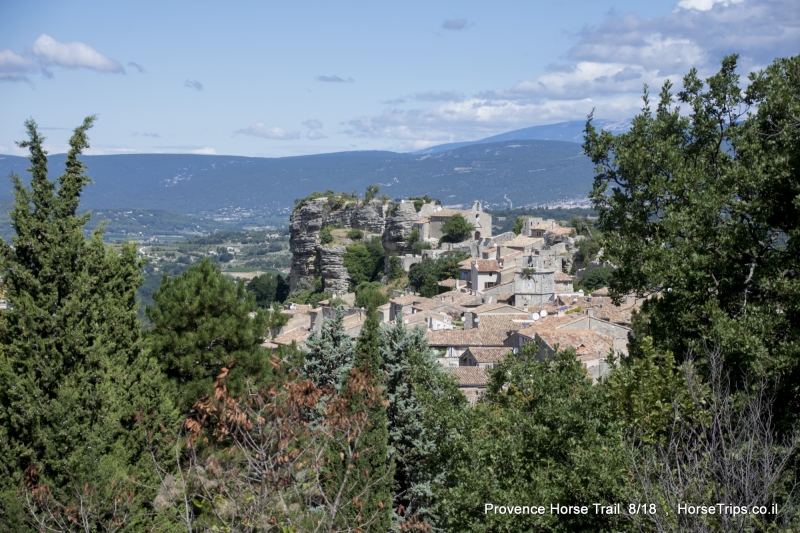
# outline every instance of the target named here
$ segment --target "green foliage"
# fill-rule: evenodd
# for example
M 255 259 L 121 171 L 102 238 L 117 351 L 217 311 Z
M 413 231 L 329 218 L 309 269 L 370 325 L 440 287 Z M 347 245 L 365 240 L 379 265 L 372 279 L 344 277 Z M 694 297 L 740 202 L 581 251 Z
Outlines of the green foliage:
M 527 218 L 533 218 L 530 216 L 524 215 L 526 216 L 521 216 L 517 217 L 515 222 L 514 223 L 512 230 L 516 235 L 520 234 L 524 226 L 524 220 Z
M 410 244 L 413 244 L 420 241 L 421 240 L 420 233 L 418 228 L 413 228 L 411 232 L 407 238 L 406 237 L 406 242 Z
M 737 56 L 723 58 L 720 72 L 702 82 L 694 69 L 686 75 L 676 101 L 670 82 L 664 84 L 653 113 L 648 93 L 641 114 L 634 118 L 630 132 L 616 136 L 596 131 L 590 120 L 587 124 L 584 148 L 598 169 L 591 197 L 600 218 L 605 257 L 618 267 L 610 287 L 617 293 L 662 294 L 647 301 L 644 307 L 649 319 L 637 336 L 652 336 L 656 348 L 681 356 L 712 342 L 725 355 L 737 381 L 750 371 L 771 377 L 782 376 L 778 404 L 783 416 L 796 421 L 800 385 L 800 323 L 795 318 L 800 310 L 800 279 L 794 273 L 800 270 L 800 249 L 795 241 L 800 233 L 800 183 L 797 179 L 800 162 L 800 133 L 796 119 L 800 110 L 800 56 L 777 60 L 763 72 L 753 74 L 746 96 L 742 91 L 736 71 Z
M 343 264 L 348 271 L 351 281 L 351 286 L 355 287 L 365 282 L 376 281 L 382 276 L 383 270 L 383 263 L 385 256 L 384 250 L 378 237 L 374 237 L 365 244 L 353 245 L 348 247 L 343 259 Z
M 435 260 L 428 258 L 426 258 L 421 261 L 412 265 L 409 270 L 408 278 L 409 280 L 409 284 L 415 287 L 419 290 L 425 282 L 429 275 L 434 274 L 438 279 L 439 270 Z
M 661 354 L 656 352 L 651 338 L 647 337 L 639 345 L 635 352 L 636 356 L 622 361 L 618 368 L 614 369 L 603 382 L 602 387 L 609 403 L 610 415 L 624 424 L 637 441 L 648 443 L 664 441 L 672 427 L 677 409 L 681 416 L 692 417 L 697 416 L 694 403 L 686 386 L 685 368 L 678 366 L 672 354 L 668 352 Z
M 271 309 L 267 310 L 265 313 L 265 323 L 267 331 L 270 332 L 270 337 L 274 338 L 280 329 L 288 323 L 291 318 L 288 314 L 282 312 L 281 306 L 278 302 L 274 302 Z
M 333 297 L 331 293 L 324 291 L 322 277 L 314 278 L 313 286 L 303 283 L 299 283 L 289 295 L 286 301 L 302 305 L 309 305 L 313 308 L 317 307 L 320 301 L 327 300 Z
M 355 306 L 366 309 L 370 307 L 374 307 L 376 308 L 389 302 L 389 297 L 383 289 L 384 286 L 378 282 L 363 282 L 356 287 L 355 292 L 356 293 Z
M 373 200 L 380 191 L 380 185 L 370 185 L 366 187 L 365 198 L 366 202 Z
M 615 270 L 613 267 L 599 267 L 589 270 L 586 274 L 583 279 L 580 280 L 579 288 L 583 289 L 587 292 L 591 292 L 604 287 L 609 287 L 612 283 Z
M 594 228 L 594 222 L 586 218 L 580 216 L 576 216 L 569 219 L 569 225 L 575 229 L 577 235 L 582 235 L 592 237 L 594 237 L 595 233 Z
M 467 220 L 464 216 L 459 213 L 456 213 L 441 225 L 441 232 L 455 242 L 459 242 L 469 235 L 475 230 L 475 226 Z
M 242 392 L 246 380 L 251 379 L 257 382 L 264 377 L 266 352 L 261 346 L 267 329 L 266 314 L 257 307 L 254 295 L 245 292 L 244 283 L 238 283 L 221 273 L 207 258 L 175 278 L 164 278 L 161 287 L 153 296 L 156 306 L 147 309 L 146 314 L 154 325 L 147 336 L 153 353 L 158 358 L 164 371 L 174 385 L 178 404 L 185 411 L 200 398 L 212 392 L 214 379 L 225 367 L 230 370 L 228 384 L 232 391 Z
M 381 195 L 378 199 L 384 205 L 388 203 L 391 199 L 389 196 L 384 194 L 385 195 Z
M 308 350 L 303 367 L 303 373 L 318 387 L 329 385 L 334 387 L 338 392 L 341 388 L 353 366 L 355 344 L 350 336 L 345 333 L 343 324 L 344 310 L 338 307 L 333 318 L 325 318 L 321 328 L 311 334 L 305 342 Z
M 425 280 L 419 290 L 421 296 L 427 297 L 431 298 L 439 294 L 438 278 L 435 273 L 432 272 L 426 276 Z
M 333 241 L 333 236 L 331 232 L 332 228 L 331 226 L 326 226 L 320 231 L 319 235 L 320 243 L 324 245 L 329 244 Z
M 601 248 L 600 242 L 594 238 L 590 237 L 579 241 L 578 240 L 577 246 L 578 250 L 575 256 L 575 261 L 583 265 L 587 265 L 596 259 L 597 255 Z
M 412 197 L 407 200 L 413 202 L 416 211 L 419 212 L 425 203 L 429 203 L 434 201 L 427 194 L 421 197 Z M 441 202 L 436 201 L 437 204 Z
M 389 442 L 387 409 L 383 391 L 382 360 L 380 350 L 380 323 L 376 310 L 370 307 L 367 311 L 367 317 L 357 341 L 353 372 L 348 379 L 348 388 L 352 389 L 363 377 L 365 392 L 354 395 L 350 402 L 350 410 L 354 413 L 363 411 L 370 423 L 354 446 L 356 451 L 352 469 L 352 485 L 360 496 L 361 507 L 357 512 L 365 516 L 377 516 L 376 520 L 364 528 L 366 532 L 385 533 L 391 526 L 393 465 L 389 456 Z M 371 388 L 381 394 L 376 398 L 367 393 Z M 364 487 L 360 492 L 356 487 Z
M 389 403 L 388 410 L 389 444 L 395 467 L 393 492 L 395 508 L 402 506 L 406 511 L 402 518 L 395 516 L 396 521 L 410 521 L 415 515 L 430 522 L 434 484 L 444 481 L 437 452 L 447 433 L 448 421 L 465 407 L 465 398 L 437 361 L 436 354 L 428 347 L 424 328 L 408 329 L 401 323 L 382 329 L 380 350 L 386 381 L 386 398 Z
M 412 244 L 412 251 L 417 255 L 421 255 L 423 250 L 428 250 L 432 248 L 430 243 L 426 242 L 419 241 Z
M 360 240 L 362 239 L 364 235 L 363 231 L 362 231 L 358 229 L 350 229 L 347 234 L 347 238 L 354 240 Z
M 458 264 L 469 256 L 463 252 L 457 252 L 457 253 L 441 256 L 435 260 L 428 258 L 423 259 L 422 261 L 411 266 L 409 273 L 409 284 L 420 289 L 430 274 L 434 275 L 437 281 L 442 281 L 446 279 L 457 279 L 461 276 Z
M 399 258 L 395 253 L 390 258 L 390 268 L 391 270 L 390 279 L 393 280 L 401 278 L 405 275 L 405 271 L 402 267 L 401 262 Z
M 165 449 L 158 435 L 159 426 L 170 428 L 178 419 L 157 364 L 143 349 L 136 314 L 135 296 L 142 266 L 133 243 L 114 249 L 103 244 L 101 226 L 87 241 L 83 231 L 90 214 L 76 216 L 80 196 L 89 180 L 79 156 L 89 146 L 87 134 L 95 119 L 89 116 L 70 138 L 66 170 L 55 182 L 47 180 L 48 157 L 34 120 L 24 123 L 30 140 L 18 144 L 30 151 L 30 189 L 15 175 L 11 175 L 15 199 L 10 216 L 16 234 L 12 245 L 0 239 L 0 274 L 10 308 L 0 313 L 0 531 L 25 531 L 25 501 L 36 500 L 44 507 L 55 501 L 66 508 L 83 504 L 88 511 L 86 527 L 97 531 L 103 519 L 113 515 L 115 507 L 127 514 L 129 527 L 144 529 L 142 508 L 155 496 L 148 487 L 157 483 L 148 449 L 147 430 L 156 430 L 150 444 L 157 455 Z M 116 500 L 122 490 L 128 491 L 124 500 Z M 132 487 L 129 479 L 136 478 L 141 484 Z
M 332 190 L 327 190 L 323 192 L 315 191 L 305 198 L 301 199 L 295 199 L 295 205 L 294 210 L 298 210 L 305 206 L 310 201 L 325 197 L 327 200 L 326 205 L 331 209 L 339 209 L 349 202 L 358 201 L 358 195 L 341 192 L 335 192 Z
M 436 486 L 437 510 L 448 530 L 471 532 L 510 531 L 620 531 L 624 526 L 624 517 L 591 513 L 584 515 L 549 513 L 549 504 L 581 506 L 596 503 L 609 504 L 626 500 L 627 452 L 621 445 L 620 435 L 607 416 L 602 391 L 593 385 L 572 351 L 556 353 L 551 363 L 536 361 L 538 346 L 528 342 L 518 354 L 509 353 L 490 373 L 490 380 L 485 401 L 457 418 L 457 428 L 439 452 L 445 457 L 446 482 Z M 484 513 L 485 503 L 500 505 L 544 505 L 548 512 L 542 515 L 507 515 Z
M 285 277 L 279 274 L 275 275 L 269 273 L 254 277 L 247 285 L 246 290 L 254 295 L 257 305 L 264 309 L 270 308 L 274 302 L 281 302 L 285 301 L 289 293 L 289 284 Z

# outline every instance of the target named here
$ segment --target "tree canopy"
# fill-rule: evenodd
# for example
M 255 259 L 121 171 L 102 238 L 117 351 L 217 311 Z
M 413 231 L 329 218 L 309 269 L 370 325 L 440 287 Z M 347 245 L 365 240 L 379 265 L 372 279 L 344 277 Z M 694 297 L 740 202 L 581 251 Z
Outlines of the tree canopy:
M 753 368 L 782 379 L 783 405 L 797 413 L 800 406 L 800 323 L 794 318 L 800 310 L 800 247 L 796 246 L 800 230 L 800 154 L 800 130 L 797 119 L 800 109 L 800 56 L 777 60 L 763 72 L 750 74 L 750 86 L 743 92 L 736 71 L 737 55 L 724 58 L 719 72 L 703 82 L 693 68 L 683 79 L 683 89 L 674 96 L 671 83 L 665 82 L 654 107 L 646 90 L 643 107 L 628 133 L 615 136 L 595 129 L 590 119 L 587 124 L 584 148 L 598 169 L 591 195 L 603 234 L 604 256 L 617 267 L 610 286 L 616 293 L 660 294 L 648 300 L 642 310 L 648 317 L 636 335 L 651 335 L 658 346 L 673 351 L 679 358 L 711 341 L 725 354 L 731 369 L 740 376 Z
M 459 213 L 456 213 L 447 220 L 441 227 L 441 232 L 457 243 L 469 235 L 475 230 L 475 226 L 467 220 L 464 216 Z

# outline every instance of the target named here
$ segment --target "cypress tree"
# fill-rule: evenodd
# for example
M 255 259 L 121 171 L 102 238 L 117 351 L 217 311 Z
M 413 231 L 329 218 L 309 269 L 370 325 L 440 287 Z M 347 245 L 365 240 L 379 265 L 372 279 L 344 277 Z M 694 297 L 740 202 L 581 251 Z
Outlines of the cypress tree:
M 382 392 L 384 379 L 381 366 L 379 319 L 375 307 L 370 307 L 360 335 L 357 341 L 354 366 L 347 384 L 341 393 L 352 394 L 350 409 L 353 414 L 361 412 L 365 414 L 367 423 L 357 443 L 352 464 L 351 479 L 346 490 L 350 495 L 358 495 L 357 505 L 346 508 L 347 521 L 350 525 L 362 521 L 365 532 L 384 533 L 391 529 L 393 467 L 389 459 L 388 440 L 388 423 L 385 396 Z M 353 381 L 358 377 L 364 377 L 365 388 L 370 389 L 362 392 L 352 390 Z
M 89 492 L 97 496 L 94 518 L 101 521 L 113 515 L 112 504 L 128 505 L 133 514 L 153 497 L 144 487 L 158 483 L 147 476 L 153 471 L 145 429 L 169 425 L 177 416 L 164 392 L 164 381 L 156 363 L 143 352 L 134 296 L 141 281 L 141 264 L 133 242 L 115 249 L 103 244 L 101 227 L 87 240 L 82 231 L 90 215 L 77 215 L 80 194 L 89 180 L 79 156 L 89 145 L 86 133 L 95 119 L 89 116 L 71 137 L 65 172 L 54 182 L 48 180 L 47 155 L 35 121 L 25 122 L 29 140 L 18 144 L 30 150 L 32 180 L 28 189 L 18 176 L 12 175 L 15 199 L 11 217 L 16 236 L 10 244 L 0 239 L 0 270 L 10 308 L 2 312 L 0 364 L 0 491 L 0 529 L 19 531 L 24 519 L 18 490 L 38 491 L 64 507 Z M 115 492 L 134 477 L 139 482 L 122 502 Z

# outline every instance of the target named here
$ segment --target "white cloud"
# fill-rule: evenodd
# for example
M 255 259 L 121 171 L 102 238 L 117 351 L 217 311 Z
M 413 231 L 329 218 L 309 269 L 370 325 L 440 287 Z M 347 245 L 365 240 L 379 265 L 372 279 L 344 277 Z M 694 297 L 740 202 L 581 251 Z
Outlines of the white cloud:
M 270 139 L 283 140 L 288 140 L 300 138 L 300 132 L 290 132 L 281 127 L 267 127 L 263 122 L 256 122 L 243 129 L 238 130 L 233 134 L 241 134 L 253 136 Z
M 689 9 L 694 9 L 700 11 L 707 11 L 713 8 L 714 5 L 719 3 L 725 6 L 732 4 L 742 3 L 744 0 L 680 0 L 677 6 L 678 8 Z
M 751 70 L 764 67 L 776 57 L 796 54 L 800 35 L 800 5 L 794 0 L 676 0 L 676 10 L 662 17 L 642 18 L 634 14 L 611 14 L 597 25 L 584 27 L 578 34 L 578 42 L 566 53 L 571 62 L 549 66 L 544 74 L 520 82 L 512 86 L 485 91 L 464 100 L 435 97 L 449 93 L 419 93 L 411 97 L 419 101 L 442 102 L 426 109 L 385 109 L 381 115 L 357 117 L 347 122 L 348 129 L 342 132 L 353 136 L 396 140 L 398 148 L 415 149 L 438 143 L 471 140 L 513 129 L 568 120 L 582 120 L 593 107 L 597 118 L 625 120 L 640 111 L 643 85 L 648 84 L 655 93 L 668 78 L 679 88 L 683 77 L 694 66 L 703 78 L 716 72 L 723 55 L 740 53 L 739 70 L 743 77 Z M 383 102 L 390 105 L 403 102 L 396 100 Z
M 36 62 L 28 58 L 19 55 L 9 49 L 2 49 L 0 52 L 0 81 L 18 81 L 31 82 L 27 74 L 37 69 Z
M 97 51 L 87 44 L 79 42 L 62 43 L 45 34 L 41 34 L 28 49 L 31 54 L 35 55 L 42 65 L 52 65 L 70 68 L 85 68 L 104 73 L 126 73 L 121 64 Z
M 318 130 L 312 129 L 308 131 L 307 135 L 306 135 L 308 139 L 313 140 L 317 140 L 326 138 L 328 137 Z
M 198 149 L 192 150 L 188 153 L 194 154 L 201 155 L 217 155 L 217 153 L 215 149 L 211 147 L 204 147 Z

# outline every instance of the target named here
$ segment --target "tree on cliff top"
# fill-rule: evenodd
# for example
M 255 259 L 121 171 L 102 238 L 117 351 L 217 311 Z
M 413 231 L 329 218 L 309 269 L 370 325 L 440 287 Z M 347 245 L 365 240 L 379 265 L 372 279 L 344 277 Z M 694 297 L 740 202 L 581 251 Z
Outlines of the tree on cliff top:
M 475 226 L 467 220 L 464 216 L 459 213 L 456 213 L 445 222 L 441 227 L 441 231 L 451 239 L 456 242 L 463 240 L 467 236 L 471 234 L 475 230 Z

